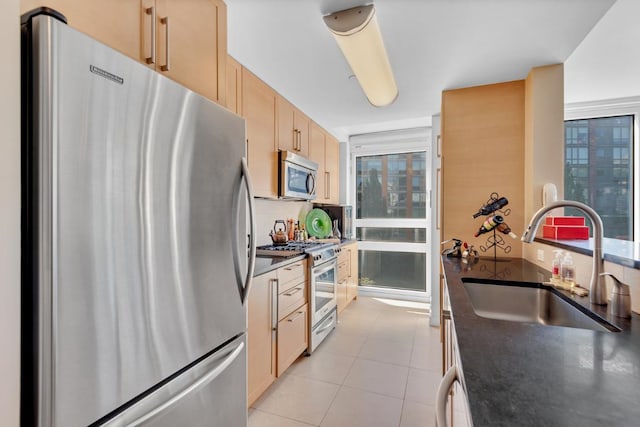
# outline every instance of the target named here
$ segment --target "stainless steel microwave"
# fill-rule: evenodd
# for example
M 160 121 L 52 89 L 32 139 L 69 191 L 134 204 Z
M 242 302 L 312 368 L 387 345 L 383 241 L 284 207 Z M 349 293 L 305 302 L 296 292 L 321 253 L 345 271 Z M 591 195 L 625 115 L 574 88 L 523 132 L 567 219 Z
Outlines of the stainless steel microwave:
M 279 197 L 286 198 L 310 200 L 316 199 L 316 179 L 318 164 L 304 157 L 288 151 L 279 151 Z

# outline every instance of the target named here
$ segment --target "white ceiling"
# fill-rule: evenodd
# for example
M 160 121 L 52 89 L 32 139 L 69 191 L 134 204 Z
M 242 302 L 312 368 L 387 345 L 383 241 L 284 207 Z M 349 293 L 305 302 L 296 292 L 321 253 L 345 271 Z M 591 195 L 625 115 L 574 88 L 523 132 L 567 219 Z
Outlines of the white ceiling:
M 640 0 L 618 0 L 565 62 L 565 102 L 569 103 L 598 101 L 607 99 L 635 97 L 640 95 L 640 26 L 638 22 L 640 15 Z
M 370 2 L 366 0 L 226 0 L 228 8 L 228 52 L 322 126 L 343 140 L 349 135 L 430 124 L 431 116 L 439 112 L 442 90 L 525 78 L 531 67 L 564 62 L 616 0 L 375 0 L 376 13 L 399 89 L 399 97 L 390 107 L 374 108 L 367 101 L 337 46 L 322 20 L 323 14 Z

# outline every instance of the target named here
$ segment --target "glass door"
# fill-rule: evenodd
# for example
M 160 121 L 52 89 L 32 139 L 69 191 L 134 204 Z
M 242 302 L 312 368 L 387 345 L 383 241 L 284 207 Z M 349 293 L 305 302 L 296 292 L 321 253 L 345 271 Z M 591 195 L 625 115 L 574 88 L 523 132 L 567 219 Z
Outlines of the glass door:
M 390 143 L 386 147 L 352 147 L 353 190 L 354 222 L 359 251 L 359 281 L 360 291 L 366 294 L 397 294 L 412 295 L 418 298 L 428 298 L 430 292 L 427 283 L 428 260 L 427 251 L 429 237 L 427 227 L 429 211 L 429 176 L 430 164 L 426 138 L 408 146 Z

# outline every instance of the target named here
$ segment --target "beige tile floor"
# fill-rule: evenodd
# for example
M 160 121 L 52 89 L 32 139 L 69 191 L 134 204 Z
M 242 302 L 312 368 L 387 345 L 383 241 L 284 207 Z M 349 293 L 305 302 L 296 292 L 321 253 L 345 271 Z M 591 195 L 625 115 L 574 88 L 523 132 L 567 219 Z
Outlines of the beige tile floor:
M 300 357 L 258 400 L 249 411 L 249 427 L 298 427 L 307 426 L 338 427 L 392 427 L 432 426 L 434 422 L 434 404 L 437 387 L 441 379 L 441 350 L 438 328 L 428 326 L 428 305 L 424 304 L 364 297 L 359 297 L 340 316 L 337 328 L 310 357 Z

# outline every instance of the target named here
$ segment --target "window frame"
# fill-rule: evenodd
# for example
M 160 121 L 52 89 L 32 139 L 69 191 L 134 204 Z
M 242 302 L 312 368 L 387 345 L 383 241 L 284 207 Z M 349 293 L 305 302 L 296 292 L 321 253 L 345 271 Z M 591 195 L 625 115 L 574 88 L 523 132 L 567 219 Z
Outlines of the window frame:
M 640 97 L 631 97 L 589 102 L 584 102 L 565 104 L 563 128 L 564 130 L 564 122 L 572 120 L 593 119 L 620 116 L 633 116 L 633 146 L 632 191 L 633 242 L 640 242 L 640 122 Z M 564 159 L 565 141 L 565 135 L 563 132 L 562 153 Z
M 429 281 L 431 267 L 429 261 L 431 249 L 432 235 L 429 225 L 431 210 L 431 157 L 432 153 L 431 142 L 431 129 L 428 127 L 350 136 L 349 142 L 349 184 L 348 201 L 353 207 L 352 218 L 354 226 L 354 234 L 357 227 L 374 228 L 391 226 L 395 228 L 425 228 L 426 243 L 386 242 L 358 241 L 358 250 L 398 252 L 424 253 L 426 257 L 426 289 L 422 291 L 367 286 L 358 288 L 362 293 L 371 296 L 386 296 L 398 298 L 406 298 L 429 302 L 431 298 L 431 292 Z M 414 152 L 425 152 L 425 218 L 372 218 L 356 219 L 356 200 L 357 194 L 355 174 L 356 176 L 356 157 L 411 153 Z

